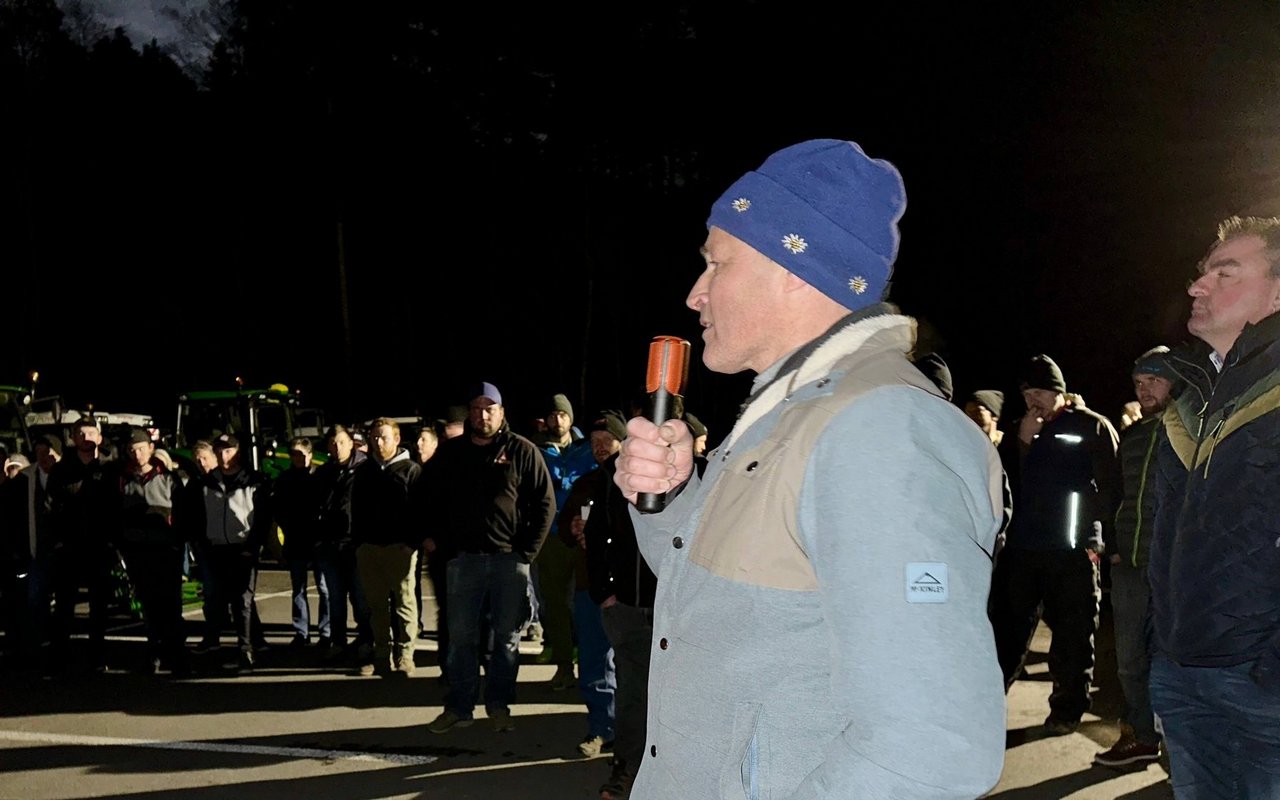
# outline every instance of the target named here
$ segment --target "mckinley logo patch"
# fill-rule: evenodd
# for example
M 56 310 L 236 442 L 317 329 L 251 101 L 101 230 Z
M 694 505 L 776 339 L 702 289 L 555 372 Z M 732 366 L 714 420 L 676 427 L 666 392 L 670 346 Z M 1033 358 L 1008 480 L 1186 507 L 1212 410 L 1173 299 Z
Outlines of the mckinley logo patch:
M 942 563 L 913 562 L 905 566 L 905 585 L 906 601 L 910 603 L 945 603 L 948 599 L 948 580 L 947 565 Z

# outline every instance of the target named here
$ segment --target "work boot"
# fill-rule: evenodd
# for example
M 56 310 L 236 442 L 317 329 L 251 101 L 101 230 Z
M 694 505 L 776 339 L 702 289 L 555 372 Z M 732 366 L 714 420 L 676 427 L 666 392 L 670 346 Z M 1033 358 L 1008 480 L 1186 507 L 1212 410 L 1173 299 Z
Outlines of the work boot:
M 1095 756 L 1094 763 L 1104 766 L 1116 767 L 1148 762 L 1158 761 L 1161 753 L 1161 746 L 1159 742 L 1152 744 L 1146 744 L 1139 741 L 1130 733 L 1125 732 L 1115 744 L 1108 750 Z
M 454 712 L 447 709 L 427 726 L 428 731 L 434 734 L 443 734 L 454 728 L 464 728 L 473 725 L 475 720 L 470 718 L 464 719 Z
M 1078 729 L 1080 721 L 1079 718 L 1072 719 L 1061 717 L 1052 714 L 1045 720 L 1044 727 L 1047 734 L 1051 736 L 1065 736 L 1073 733 Z

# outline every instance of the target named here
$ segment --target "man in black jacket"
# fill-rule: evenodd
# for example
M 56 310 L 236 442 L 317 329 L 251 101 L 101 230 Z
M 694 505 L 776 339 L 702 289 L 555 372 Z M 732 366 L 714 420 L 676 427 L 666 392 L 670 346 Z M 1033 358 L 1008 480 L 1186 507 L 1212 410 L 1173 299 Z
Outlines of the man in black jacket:
M 48 486 L 54 535 L 53 578 L 55 610 L 51 632 L 51 665 L 57 669 L 67 666 L 69 638 L 81 585 L 89 588 L 90 666 L 99 671 L 105 670 L 105 631 L 112 591 L 112 571 L 117 562 L 116 548 L 119 531 L 119 500 L 117 484 L 117 466 L 101 457 L 102 435 L 93 416 L 86 412 L 74 429 L 75 451 L 57 463 L 51 472 Z
M 363 660 L 358 673 L 366 676 L 381 672 L 411 676 L 415 670 L 414 643 L 417 632 L 417 605 L 413 586 L 417 578 L 417 554 L 425 539 L 425 526 L 418 503 L 417 486 L 422 470 L 400 443 L 399 424 L 388 418 L 378 418 L 371 423 L 369 431 L 374 457 L 366 461 L 356 470 L 352 488 L 351 506 L 352 532 L 356 547 L 358 573 L 369 605 L 373 639 L 372 659 Z
M 238 658 L 223 665 L 230 669 L 249 670 L 254 666 L 256 659 L 252 622 L 254 613 L 257 572 L 261 548 L 274 524 L 270 507 L 269 482 L 264 474 L 244 467 L 240 459 L 240 442 L 234 434 L 223 434 L 212 442 L 218 467 L 190 484 L 191 498 L 180 505 L 180 513 L 188 518 L 180 521 L 180 527 L 192 537 L 202 537 L 211 579 L 205 590 L 212 590 L 208 605 L 204 641 L 216 643 L 224 625 L 229 604 L 237 636 Z
M 1163 725 L 1175 794 L 1178 798 L 1280 797 L 1280 559 L 1280 313 L 1280 219 L 1234 218 L 1220 224 L 1217 241 L 1199 266 L 1199 276 L 1187 289 L 1193 300 L 1187 328 L 1199 341 L 1170 354 L 1170 365 L 1187 385 L 1164 414 L 1165 435 L 1157 446 L 1156 519 L 1150 557 L 1154 651 L 1150 679 L 1151 701 Z
M 628 504 L 613 480 L 622 441 L 626 438 L 626 424 L 619 412 L 606 411 L 592 428 L 592 445 L 602 466 L 579 482 L 592 509 L 585 522 L 570 522 L 570 528 L 581 537 L 586 556 L 590 598 L 600 607 L 602 622 L 613 651 L 615 671 L 614 755 L 610 777 L 601 788 L 601 796 L 613 800 L 627 797 L 644 752 L 646 738 L 650 650 L 653 632 L 653 605 L 657 578 L 639 553 Z M 582 504 L 571 496 L 566 514 Z
M 119 479 L 121 525 L 120 548 L 142 610 L 148 645 L 147 657 L 140 665 L 145 673 L 155 674 L 164 659 L 174 675 L 184 675 L 188 669 L 182 608 L 182 575 L 183 537 L 173 524 L 173 507 L 183 485 L 155 454 L 155 445 L 146 429 L 133 428 L 130 432 Z
M 509 430 L 500 392 L 493 384 L 484 383 L 472 390 L 467 433 L 443 443 L 432 462 L 428 485 L 432 523 L 429 553 L 437 547 L 435 540 L 442 537 L 457 554 L 448 564 L 450 650 L 447 656 L 450 690 L 443 713 L 427 727 L 433 734 L 471 724 L 478 695 L 481 616 L 487 604 L 495 647 L 486 673 L 485 707 L 496 732 L 513 729 L 509 706 L 514 700 L 519 661 L 520 631 L 529 614 L 529 568 L 549 533 L 555 508 L 553 487 L 547 465 L 533 442 Z
M 1121 737 L 1109 750 L 1096 756 L 1094 762 L 1106 766 L 1121 766 L 1159 759 L 1161 745 L 1149 699 L 1148 680 L 1150 665 L 1150 588 L 1147 575 L 1152 527 L 1155 515 L 1154 470 L 1156 446 L 1162 426 L 1161 417 L 1171 397 L 1172 372 L 1165 357 L 1169 348 L 1161 346 L 1147 351 L 1135 361 L 1131 376 L 1142 415 L 1120 434 L 1119 455 L 1122 478 L 1122 496 L 1113 528 L 1115 539 L 1105 543 L 1110 563 L 1112 616 L 1115 640 L 1118 676 L 1125 702 Z
M 334 425 L 327 434 L 329 459 L 317 472 L 318 493 L 321 499 L 320 517 L 317 532 L 316 558 L 329 591 L 331 644 L 330 651 L 323 656 L 328 660 L 365 659 L 364 663 L 370 663 L 373 639 L 369 607 L 357 570 L 356 546 L 352 538 L 351 499 L 354 475 L 369 456 L 358 448 L 346 426 Z M 354 615 L 357 633 L 355 642 L 348 648 L 348 599 Z
M 291 644 L 298 647 L 305 646 L 310 642 L 310 611 L 307 593 L 309 571 L 313 574 L 318 596 L 318 619 L 316 624 L 320 647 L 325 650 L 331 640 L 329 589 L 316 553 L 321 500 L 317 466 L 313 464 L 312 441 L 306 437 L 297 437 L 290 442 L 290 468 L 278 476 L 273 485 L 273 506 L 278 524 L 284 535 L 283 556 L 290 569 L 292 596 L 292 610 L 291 619 L 295 634 Z
M 1089 691 L 1094 669 L 1094 636 L 1098 623 L 1100 593 L 1098 565 L 1108 527 L 1112 525 L 1118 475 L 1116 459 L 1117 435 L 1109 420 L 1085 408 L 1077 394 L 1068 397 L 1065 381 L 1056 363 L 1046 355 L 1036 355 L 1024 368 L 1020 385 L 1028 410 L 1019 422 L 1016 437 L 1004 437 L 1004 461 L 1013 493 L 1011 524 L 993 581 L 991 607 L 998 655 L 1008 688 L 1021 672 L 1030 641 L 1042 615 L 1053 631 L 1048 662 L 1054 684 L 1045 731 L 1052 736 L 1073 733 L 1091 702 Z

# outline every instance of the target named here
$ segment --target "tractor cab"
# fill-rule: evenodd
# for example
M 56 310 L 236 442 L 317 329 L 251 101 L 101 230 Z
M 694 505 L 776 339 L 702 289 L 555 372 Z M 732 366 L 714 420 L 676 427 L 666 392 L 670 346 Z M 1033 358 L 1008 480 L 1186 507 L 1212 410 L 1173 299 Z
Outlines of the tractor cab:
M 25 417 L 31 401 L 31 389 L 14 385 L 0 385 L 0 446 L 9 454 L 23 453 L 28 454 L 32 452 L 32 440 L 27 426 Z
M 192 445 L 201 440 L 210 441 L 224 433 L 235 434 L 241 443 L 241 458 L 244 464 L 273 478 L 289 467 L 289 442 L 298 434 L 298 397 L 282 384 L 274 384 L 264 389 L 237 388 L 230 390 L 194 391 L 182 394 L 179 399 L 173 446 L 174 455 L 181 460 L 190 461 Z

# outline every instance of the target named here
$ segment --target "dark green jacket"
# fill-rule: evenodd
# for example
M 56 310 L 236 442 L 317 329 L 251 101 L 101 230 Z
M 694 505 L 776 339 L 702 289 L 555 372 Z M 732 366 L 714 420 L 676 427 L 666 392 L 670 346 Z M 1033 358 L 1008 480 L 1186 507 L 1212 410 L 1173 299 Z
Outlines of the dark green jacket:
M 1106 543 L 1106 553 L 1120 555 L 1124 564 L 1136 568 L 1145 568 L 1149 562 L 1150 538 L 1155 516 L 1154 465 L 1162 414 L 1141 418 L 1120 434 L 1119 453 L 1121 473 L 1121 501 L 1115 515 L 1114 537 Z

